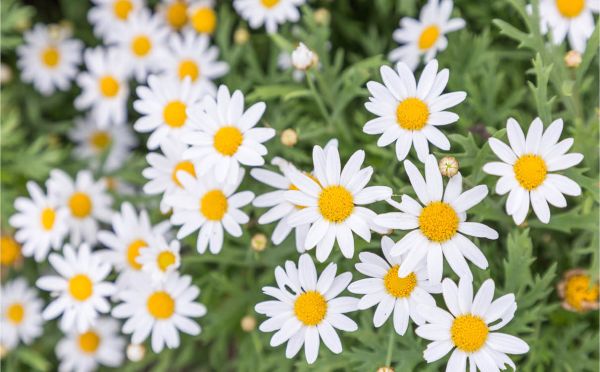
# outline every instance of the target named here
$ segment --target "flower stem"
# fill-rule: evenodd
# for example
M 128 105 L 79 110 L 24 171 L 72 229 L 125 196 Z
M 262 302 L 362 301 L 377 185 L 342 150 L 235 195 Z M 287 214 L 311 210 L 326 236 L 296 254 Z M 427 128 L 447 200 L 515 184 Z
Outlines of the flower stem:
M 392 325 L 389 337 L 387 353 L 385 362 L 385 366 L 390 367 L 392 355 L 395 333 L 394 327 Z

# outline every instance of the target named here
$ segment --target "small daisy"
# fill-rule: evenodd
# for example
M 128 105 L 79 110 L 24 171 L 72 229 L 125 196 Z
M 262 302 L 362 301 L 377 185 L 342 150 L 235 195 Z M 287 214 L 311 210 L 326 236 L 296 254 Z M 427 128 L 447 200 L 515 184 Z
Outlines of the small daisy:
M 418 310 L 427 323 L 416 328 L 416 334 L 424 339 L 432 341 L 424 352 L 424 358 L 429 363 L 438 360 L 454 349 L 448 361 L 446 371 L 458 372 L 467 370 L 467 359 L 470 371 L 495 371 L 504 370 L 508 364 L 515 371 L 517 367 L 506 354 L 523 354 L 528 352 L 529 346 L 521 339 L 508 334 L 496 332 L 511 321 L 517 308 L 514 294 L 507 294 L 493 301 L 495 286 L 493 280 L 489 279 L 484 282 L 473 299 L 473 292 L 472 281 L 461 279 L 458 286 L 451 280 L 446 278 L 442 284 L 444 300 L 449 312 L 438 307 L 420 304 Z
M 309 364 L 314 363 L 319 353 L 320 339 L 334 353 L 339 355 L 342 351 L 342 345 L 335 329 L 351 332 L 358 330 L 357 324 L 343 313 L 356 311 L 358 299 L 350 297 L 337 297 L 348 285 L 353 277 L 349 271 L 336 276 L 337 268 L 336 263 L 330 263 L 318 278 L 314 262 L 308 254 L 301 254 L 297 268 L 293 261 L 286 261 L 285 267 L 277 266 L 275 270 L 275 276 L 278 288 L 274 287 L 262 287 L 263 292 L 275 299 L 258 303 L 255 307 L 255 312 L 265 315 L 269 318 L 260 325 L 259 329 L 263 332 L 272 332 L 277 331 L 272 337 L 270 343 L 272 347 L 277 347 L 287 341 L 286 356 L 289 360 L 294 357 L 304 345 L 306 359 Z
M 190 126 L 191 119 L 188 115 L 188 108 L 199 102 L 201 91 L 197 86 L 192 85 L 190 79 L 186 79 L 182 82 L 166 77 L 159 77 L 152 74 L 148 79 L 148 86 L 139 86 L 136 91 L 139 99 L 134 102 L 134 109 L 141 115 L 134 125 L 135 130 L 142 133 L 151 132 L 147 145 L 150 150 L 158 148 L 167 138 L 181 139 L 184 129 Z
M 74 153 L 77 158 L 84 160 L 89 160 L 89 164 L 92 169 L 97 169 L 101 166 L 102 157 L 105 156 L 103 169 L 108 172 L 116 170 L 122 166 L 125 161 L 129 158 L 132 149 L 136 146 L 138 141 L 130 127 L 128 125 L 112 126 L 102 129 L 92 117 L 87 116 L 86 118 L 79 118 L 75 119 L 75 127 L 69 132 L 69 136 L 72 141 L 76 143 Z
M 110 309 L 110 304 L 106 298 L 115 292 L 115 288 L 112 283 L 105 281 L 111 270 L 111 265 L 103 261 L 98 253 L 92 253 L 88 244 L 83 244 L 76 250 L 68 244 L 63 247 L 63 256 L 53 252 L 49 257 L 49 262 L 59 275 L 43 276 L 37 280 L 36 284 L 40 289 L 51 292 L 52 297 L 58 297 L 44 309 L 42 315 L 45 320 L 53 319 L 62 315 L 60 322 L 60 328 L 65 331 L 75 328 L 81 332 L 94 325 L 98 317 L 98 313 L 108 313 Z
M 348 289 L 350 292 L 363 295 L 358 304 L 358 309 L 362 311 L 378 304 L 373 319 L 374 327 L 381 327 L 393 313 L 393 323 L 395 331 L 400 335 L 404 335 L 407 329 L 410 317 L 417 325 L 422 325 L 425 321 L 417 310 L 418 304 L 426 304 L 435 307 L 435 301 L 430 293 L 440 293 L 439 285 L 431 285 L 427 279 L 427 273 L 424 266 L 420 265 L 415 270 L 405 277 L 399 277 L 398 272 L 403 260 L 400 256 L 396 257 L 389 255 L 394 243 L 389 237 L 384 236 L 381 241 L 381 245 L 385 260 L 376 254 L 369 252 L 363 252 L 359 253 L 360 262 L 355 265 L 357 270 L 370 278 L 359 280 L 349 285 Z
M 111 367 L 115 368 L 121 366 L 124 360 L 125 339 L 119 335 L 119 322 L 113 319 L 106 317 L 101 317 L 96 322 L 95 326 L 90 328 L 83 332 L 72 329 L 68 331 L 65 337 L 58 342 L 56 346 L 56 355 L 60 361 L 59 372 L 66 372 L 70 371 L 83 372 L 89 372 L 96 371 L 99 365 Z
M 115 26 L 124 24 L 132 15 L 140 11 L 144 6 L 144 0 L 92 0 L 94 6 L 88 11 L 88 20 L 93 26 L 94 34 L 99 37 L 104 38 L 110 33 L 114 32 Z
M 60 248 L 68 231 L 67 221 L 68 215 L 68 211 L 61 207 L 56 197 L 51 194 L 46 196 L 41 188 L 32 180 L 27 183 L 27 188 L 31 198 L 20 197 L 16 199 L 15 204 L 16 213 L 10 217 L 9 222 L 11 226 L 17 229 L 15 236 L 16 240 L 23 244 L 22 251 L 23 255 L 27 257 L 34 257 L 37 262 L 40 262 L 46 258 L 50 249 L 56 250 Z
M 394 62 L 400 61 L 405 63 L 410 69 L 414 71 L 418 65 L 423 55 L 425 62 L 432 60 L 438 52 L 446 49 L 448 41 L 444 34 L 461 29 L 465 27 L 465 21 L 460 18 L 450 18 L 453 8 L 453 0 L 447 0 L 429 0 L 427 4 L 421 9 L 419 20 L 407 17 L 402 18 L 400 22 L 400 28 L 395 30 L 393 34 L 393 39 L 402 45 L 390 52 L 389 59 Z
M 168 275 L 164 282 L 152 282 L 147 279 L 136 280 L 135 285 L 130 289 L 121 292 L 117 295 L 123 302 L 113 309 L 112 315 L 117 318 L 126 318 L 122 331 L 126 334 L 132 334 L 132 344 L 140 344 L 151 335 L 151 344 L 154 352 L 159 353 L 165 346 L 170 349 L 177 348 L 180 343 L 179 332 L 197 336 L 201 331 L 200 326 L 190 318 L 200 317 L 206 314 L 206 306 L 194 301 L 200 293 L 199 288 L 191 284 L 192 280 L 191 276 L 180 276 L 175 272 Z
M 377 143 L 380 148 L 395 142 L 396 155 L 399 161 L 404 160 L 413 145 L 420 161 L 424 163 L 429 153 L 429 143 L 442 150 L 450 150 L 450 141 L 437 127 L 455 123 L 459 118 L 457 114 L 445 110 L 457 105 L 466 99 L 466 92 L 454 92 L 442 94 L 448 80 L 449 73 L 447 69 L 438 72 L 438 60 L 432 60 L 427 64 L 422 73 L 417 84 L 413 74 L 405 63 L 398 63 L 395 70 L 387 66 L 382 66 L 380 70 L 384 85 L 373 81 L 366 83 L 371 96 L 365 105 L 366 109 L 378 117 L 367 122 L 363 128 L 364 133 L 375 135 L 382 134 Z
M 579 185 L 568 177 L 550 172 L 565 170 L 578 164 L 583 160 L 583 155 L 578 153 L 567 153 L 574 141 L 570 138 L 558 142 L 564 125 L 562 119 L 555 120 L 544 132 L 544 125 L 538 117 L 531 123 L 526 138 L 517 120 L 510 118 L 507 122 L 507 131 L 510 147 L 497 139 L 489 138 L 489 144 L 493 152 L 497 155 L 501 162 L 489 162 L 483 168 L 485 173 L 500 176 L 496 186 L 496 193 L 502 195 L 509 193 L 506 203 L 506 213 L 512 216 L 515 223 L 520 224 L 524 221 L 531 205 L 536 215 L 542 223 L 548 223 L 550 219 L 550 210 L 548 204 L 561 208 L 566 207 L 567 203 L 563 195 L 576 196 L 581 195 L 581 189 Z
M 196 33 L 203 34 L 212 35 L 216 29 L 218 20 L 215 8 L 214 0 L 193 0 L 189 6 L 188 15 L 189 23 L 191 27 Z
M 77 81 L 82 90 L 81 94 L 75 99 L 74 104 L 78 110 L 91 109 L 91 113 L 100 128 L 104 128 L 110 125 L 123 125 L 127 118 L 127 101 L 129 94 L 129 89 L 127 79 L 129 72 L 129 65 L 124 61 L 121 53 L 114 48 L 107 49 L 100 47 L 92 49 L 87 49 L 84 54 L 84 59 L 87 70 L 78 76 Z
M 30 344 L 33 340 L 41 335 L 43 331 L 43 320 L 41 314 L 43 305 L 43 301 L 39 298 L 36 290 L 29 287 L 25 279 L 18 278 L 6 283 L 0 290 L 0 328 L 3 330 L 0 333 L 0 345 L 5 348 L 10 349 L 14 349 L 21 341 L 25 344 Z
M 354 252 L 354 243 L 353 232 L 366 241 L 371 241 L 371 229 L 378 231 L 372 220 L 377 215 L 365 206 L 374 202 L 390 198 L 392 194 L 391 188 L 383 186 L 377 186 L 365 187 L 373 174 L 373 167 L 361 169 L 365 156 L 364 150 L 355 151 L 342 170 L 339 153 L 336 147 L 329 147 L 326 152 L 319 146 L 314 146 L 313 151 L 314 178 L 295 170 L 289 172 L 290 181 L 298 190 L 286 191 L 285 197 L 288 202 L 305 208 L 295 211 L 288 219 L 290 226 L 295 227 L 309 223 L 311 226 L 307 234 L 304 246 L 307 250 L 316 247 L 316 257 L 321 262 L 328 258 L 336 240 L 344 257 L 352 259 Z
M 50 177 L 47 181 L 47 186 L 49 197 L 56 201 L 63 209 L 67 210 L 67 223 L 70 233 L 70 240 L 72 244 L 77 245 L 83 241 L 93 245 L 97 239 L 96 235 L 99 227 L 99 222 L 109 222 L 113 212 L 110 207 L 112 203 L 112 199 L 106 192 L 105 183 L 100 180 L 95 182 L 91 172 L 87 170 L 79 171 L 74 182 L 64 171 L 57 169 L 50 171 Z
M 202 254 L 209 248 L 211 253 L 215 254 L 219 253 L 222 247 L 224 238 L 223 229 L 229 234 L 235 237 L 239 237 L 243 234 L 240 225 L 248 222 L 249 218 L 240 208 L 250 203 L 254 197 L 254 193 L 247 191 L 235 192 L 242 180 L 244 175 L 243 169 L 239 169 L 235 182 L 224 183 L 216 181 L 213 176 L 195 177 L 184 171 L 179 171 L 176 176 L 183 186 L 165 197 L 165 202 L 173 208 L 173 214 L 170 220 L 173 225 L 182 225 L 177 234 L 177 239 L 182 239 L 199 229 L 197 241 L 197 251 Z
M 22 262 L 22 249 L 20 244 L 9 234 L 0 234 L 0 265 L 5 268 L 18 265 Z
M 472 274 L 465 258 L 481 269 L 486 269 L 488 265 L 487 260 L 478 247 L 462 234 L 481 238 L 498 239 L 498 232 L 479 222 L 466 222 L 466 211 L 481 202 L 489 193 L 486 185 L 478 185 L 462 193 L 462 177 L 459 172 L 449 180 L 444 193 L 443 180 L 436 159 L 430 154 L 425 163 L 425 180 L 414 164 L 407 160 L 404 161 L 404 167 L 414 190 L 421 204 L 408 195 L 402 195 L 402 203 L 389 202 L 401 211 L 383 214 L 375 218 L 376 223 L 386 228 L 405 230 L 412 230 L 391 248 L 390 255 L 395 256 L 406 255 L 398 272 L 399 276 L 404 277 L 414 270 L 421 261 L 426 261 L 428 277 L 431 283 L 439 283 L 442 278 L 444 257 L 454 272 L 461 278 L 472 279 Z
M 189 20 L 188 15 L 189 1 L 185 0 L 162 0 L 159 4 L 157 8 L 158 12 L 163 18 L 165 23 L 175 32 L 180 31 L 183 27 L 187 25 Z
M 165 238 L 161 235 L 157 235 L 152 239 L 150 240 L 148 248 L 141 250 L 139 257 L 137 258 L 137 262 L 142 265 L 142 270 L 151 276 L 153 280 L 164 280 L 168 274 L 178 269 L 180 265 L 180 243 L 176 240 L 172 240 L 168 245 Z
M 594 281 L 590 275 L 585 269 L 576 268 L 571 269 L 564 273 L 562 279 L 557 285 L 558 295 L 561 300 L 561 306 L 568 311 L 584 313 L 591 310 L 598 310 L 600 307 L 600 286 L 597 279 Z
M 31 30 L 24 33 L 24 44 L 17 48 L 18 59 L 17 63 L 22 72 L 22 78 L 24 82 L 32 83 L 39 92 L 47 96 L 58 90 L 64 91 L 70 88 L 71 84 L 78 72 L 78 66 L 81 62 L 81 57 L 83 46 L 83 42 L 71 38 L 70 31 L 65 27 L 54 25 L 49 26 L 38 24 Z
M 300 17 L 299 7 L 305 3 L 305 0 L 234 0 L 233 5 L 238 14 L 248 22 L 251 28 L 256 29 L 264 25 L 267 33 L 276 33 L 279 25 L 288 21 L 293 22 L 297 22 Z
M 264 162 L 263 156 L 267 155 L 267 148 L 262 144 L 275 136 L 275 130 L 271 128 L 255 128 L 266 108 L 265 102 L 258 102 L 244 111 L 244 95 L 238 89 L 231 94 L 226 86 L 220 85 L 216 99 L 210 96 L 205 96 L 201 104 L 188 109 L 190 120 L 190 131 L 181 139 L 192 147 L 184 153 L 184 157 L 191 159 L 202 159 L 202 167 L 199 172 L 202 177 L 210 171 L 214 173 L 217 181 L 222 182 L 226 180 L 234 183 L 241 164 L 247 166 L 262 166 Z

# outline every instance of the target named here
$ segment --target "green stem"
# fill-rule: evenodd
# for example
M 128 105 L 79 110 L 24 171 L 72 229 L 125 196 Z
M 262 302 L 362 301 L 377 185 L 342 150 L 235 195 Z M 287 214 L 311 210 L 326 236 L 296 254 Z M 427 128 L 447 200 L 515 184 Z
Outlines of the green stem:
M 324 102 L 323 101 L 316 88 L 312 79 L 312 74 L 307 71 L 305 75 L 310 90 L 311 90 L 313 97 L 315 100 L 320 110 L 322 115 L 329 125 L 331 125 L 331 122 L 329 114 Z
M 389 337 L 387 353 L 386 357 L 385 366 L 390 367 L 391 365 L 392 352 L 394 343 L 395 331 L 394 327 L 392 325 Z

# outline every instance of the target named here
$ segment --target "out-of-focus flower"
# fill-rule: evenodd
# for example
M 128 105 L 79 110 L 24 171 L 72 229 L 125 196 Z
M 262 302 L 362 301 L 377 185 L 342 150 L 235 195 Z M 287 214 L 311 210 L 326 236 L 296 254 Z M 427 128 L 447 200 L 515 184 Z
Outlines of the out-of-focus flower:
M 568 271 L 564 273 L 563 278 L 557 285 L 558 294 L 562 300 L 561 305 L 567 310 L 577 312 L 585 312 L 599 309 L 600 305 L 599 296 L 599 283 L 591 283 L 591 277 L 584 269 L 576 268 Z
M 300 14 L 298 7 L 304 4 L 306 0 L 234 0 L 233 5 L 240 16 L 247 21 L 251 28 L 256 29 L 264 25 L 267 32 L 272 33 L 277 32 L 278 26 L 288 21 L 295 22 L 299 20 Z
M 572 68 L 576 68 L 580 65 L 582 61 L 582 54 L 574 50 L 571 50 L 565 55 L 564 60 L 567 67 Z
M 0 237 L 0 264 L 6 267 L 8 266 L 12 266 L 20 260 L 21 256 L 21 246 L 11 235 L 7 234 L 2 234 Z

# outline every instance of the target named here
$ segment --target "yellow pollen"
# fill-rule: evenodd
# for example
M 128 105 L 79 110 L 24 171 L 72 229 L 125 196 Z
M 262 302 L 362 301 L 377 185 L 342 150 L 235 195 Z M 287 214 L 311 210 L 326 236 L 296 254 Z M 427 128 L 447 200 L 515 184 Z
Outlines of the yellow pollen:
M 538 155 L 527 154 L 520 157 L 513 166 L 514 173 L 517 180 L 522 187 L 529 191 L 535 189 L 542 184 L 546 177 L 547 173 L 547 167 L 545 161 Z
M 154 318 L 159 319 L 167 319 L 171 317 L 175 310 L 175 302 L 171 296 L 167 292 L 161 291 L 157 291 L 150 296 L 147 301 L 147 308 L 149 312 Z
M 167 251 L 164 251 L 158 254 L 157 261 L 158 267 L 159 267 L 161 271 L 165 272 L 171 265 L 175 264 L 176 260 L 176 259 L 175 255 L 171 252 Z
M 99 78 L 99 84 L 100 92 L 104 97 L 108 98 L 112 98 L 116 96 L 120 90 L 120 86 L 118 81 L 112 76 L 107 75 Z
M 224 193 L 220 190 L 216 189 L 207 192 L 201 199 L 200 204 L 200 208 L 201 212 L 208 220 L 217 221 L 221 220 L 227 211 L 228 209 L 228 201 Z
M 90 215 L 92 208 L 92 202 L 90 198 L 86 193 L 82 192 L 74 192 L 71 196 L 68 203 L 71 211 L 71 213 L 74 217 L 82 219 Z
M 262 5 L 265 7 L 270 9 L 271 8 L 275 7 L 280 1 L 281 0 L 261 0 Z
M 457 232 L 459 224 L 459 217 L 453 208 L 447 203 L 436 201 L 438 202 L 432 202 L 423 208 L 419 217 L 419 226 L 421 231 L 429 240 L 440 243 L 451 239 Z
M 196 176 L 195 168 L 192 162 L 190 161 L 181 161 L 174 167 L 171 176 L 174 183 L 181 188 L 183 187 L 177 177 L 177 172 L 182 171 L 184 171 L 194 177 Z
M 100 337 L 96 332 L 92 331 L 88 331 L 79 335 L 78 340 L 79 346 L 82 351 L 89 354 L 96 351 L 100 344 Z
M 43 63 L 46 67 L 53 68 L 57 66 L 59 64 L 60 60 L 60 53 L 56 47 L 49 47 L 45 49 L 44 49 L 41 54 L 41 59 Z
M 42 210 L 41 215 L 41 223 L 43 228 L 48 231 L 52 229 L 53 228 L 56 216 L 55 210 L 51 208 L 47 207 Z
M 143 57 L 147 55 L 150 51 L 152 47 L 152 43 L 150 39 L 145 35 L 139 35 L 134 37 L 131 43 L 131 48 L 134 54 L 138 57 Z
M 200 73 L 199 67 L 196 62 L 190 59 L 182 60 L 179 65 L 178 73 L 180 80 L 184 80 L 185 78 L 189 76 L 192 82 L 196 81 Z
M 215 12 L 212 8 L 208 7 L 200 7 L 192 14 L 191 19 L 191 23 L 196 32 L 201 33 L 205 33 L 212 34 L 216 27 L 217 21 L 217 17 Z
M 337 223 L 345 221 L 353 212 L 354 208 L 353 196 L 345 187 L 337 185 L 335 186 L 330 186 L 322 190 L 319 196 L 318 203 L 319 210 L 322 216 L 327 220 L 331 222 Z
M 9 266 L 13 264 L 20 256 L 20 246 L 16 240 L 12 237 L 8 235 L 2 235 L 0 238 L 0 264 L 5 266 Z
M 221 128 L 215 133 L 214 138 L 214 147 L 217 151 L 223 155 L 227 156 L 231 156 L 235 154 L 243 141 L 243 135 L 240 130 L 236 127 L 232 126 L 226 126 Z
M 9 305 L 7 309 L 6 316 L 10 322 L 16 325 L 20 324 L 23 321 L 25 313 L 25 309 L 23 305 L 20 303 L 14 303 L 10 305 Z
M 131 243 L 128 247 L 127 252 L 127 261 L 131 267 L 135 270 L 140 270 L 143 266 L 137 262 L 137 258 L 138 258 L 140 254 L 140 250 L 147 247 L 147 243 L 141 239 L 137 239 Z
M 109 146 L 111 142 L 111 138 L 110 134 L 106 131 L 98 130 L 100 131 L 96 131 L 90 136 L 89 141 L 91 145 L 95 148 L 99 150 L 104 150 Z
M 399 126 L 404 129 L 413 131 L 422 129 L 427 123 L 429 116 L 429 110 L 427 104 L 418 98 L 407 98 L 399 103 L 396 110 L 396 119 Z
M 422 50 L 426 50 L 432 47 L 438 39 L 440 34 L 440 30 L 438 26 L 434 25 L 430 25 L 423 30 L 419 38 L 418 43 L 418 47 Z
M 297 318 L 306 326 L 314 326 L 320 324 L 325 317 L 327 312 L 328 306 L 327 302 L 323 295 L 316 291 L 309 291 L 301 294 L 295 301 L 294 308 L 294 312 Z
M 174 100 L 176 101 L 171 101 L 164 107 L 163 112 L 163 119 L 167 125 L 173 128 L 179 128 L 183 126 L 187 120 L 186 107 L 185 103 L 178 100 Z
M 118 0 L 113 3 L 113 10 L 114 14 L 118 19 L 122 20 L 126 20 L 133 9 L 133 5 L 131 1 L 132 0 Z
M 598 301 L 599 295 L 599 288 L 598 283 L 592 286 L 590 282 L 590 277 L 587 275 L 574 275 L 568 279 L 565 288 L 565 299 L 568 304 L 575 309 L 579 310 L 583 310 L 583 303 L 593 303 Z
M 184 1 L 174 1 L 168 8 L 166 14 L 166 18 L 168 23 L 174 28 L 178 30 L 184 26 L 187 22 L 187 6 Z
M 454 320 L 450 331 L 452 340 L 456 347 L 464 352 L 471 353 L 476 351 L 483 347 L 488 336 L 489 330 L 483 319 L 477 316 L 469 314 L 459 316 Z
M 410 296 L 417 284 L 417 279 L 416 275 L 412 272 L 407 276 L 402 278 L 398 276 L 399 266 L 400 265 L 396 265 L 389 269 L 387 273 L 384 277 L 384 284 L 386 289 L 389 294 L 397 298 L 404 298 Z
M 93 283 L 87 275 L 83 274 L 78 274 L 70 278 L 68 283 L 69 291 L 72 297 L 79 301 L 84 301 L 92 295 L 93 291 Z
M 576 17 L 584 10 L 585 0 L 556 0 L 556 5 L 559 11 L 564 17 L 568 18 L 572 18 Z

